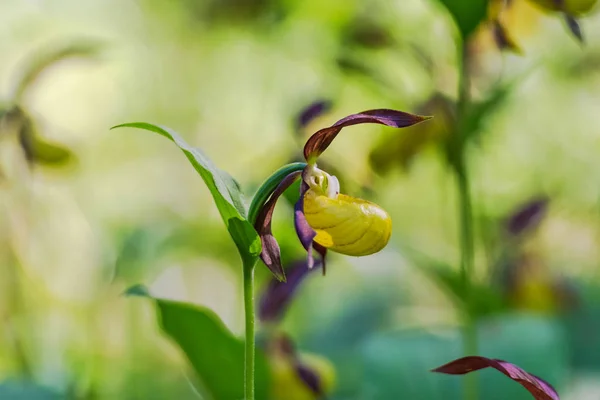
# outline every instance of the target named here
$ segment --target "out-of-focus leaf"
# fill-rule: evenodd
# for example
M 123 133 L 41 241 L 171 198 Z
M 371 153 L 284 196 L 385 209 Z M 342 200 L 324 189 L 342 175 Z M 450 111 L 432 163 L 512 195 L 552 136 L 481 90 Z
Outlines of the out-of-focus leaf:
M 435 372 L 453 375 L 461 375 L 476 371 L 490 367 L 496 369 L 510 378 L 524 386 L 533 396 L 537 400 L 559 400 L 558 394 L 552 385 L 540 378 L 525 371 L 514 364 L 502 360 L 494 359 L 478 356 L 468 356 L 453 361 L 449 363 L 434 369 L 431 371 Z
M 151 297 L 143 286 L 137 285 L 127 290 L 126 294 L 151 298 L 155 304 L 161 329 L 180 347 L 193 367 L 205 388 L 215 400 L 231 400 L 244 399 L 244 342 L 234 336 L 226 327 L 214 312 L 205 308 L 184 303 L 161 299 Z M 263 353 L 257 350 L 256 356 L 255 387 L 257 400 L 264 400 L 268 399 L 269 382 L 270 378 L 267 362 Z
M 38 164 L 49 166 L 61 166 L 66 164 L 73 160 L 74 156 L 71 151 L 64 147 L 46 141 L 38 136 L 33 136 L 31 145 L 32 155 L 32 162 Z
M 488 0 L 471 0 L 467 1 L 461 0 L 440 0 L 450 13 L 454 19 L 456 23 L 462 38 L 465 42 L 479 25 L 487 16 L 488 4 Z
M 596 283 L 591 281 L 583 282 L 584 281 L 575 283 L 575 290 L 578 294 L 579 298 L 579 302 L 578 306 L 563 316 L 562 322 L 567 335 L 571 352 L 571 363 L 576 371 L 585 370 L 598 372 L 600 369 L 600 289 Z
M 470 293 L 465 292 L 461 275 L 459 271 L 446 264 L 430 262 L 420 262 L 418 266 L 436 282 L 456 301 L 458 306 L 476 319 L 489 315 L 496 314 L 506 310 L 506 304 L 499 289 L 488 285 L 477 282 L 472 282 L 470 288 Z M 476 299 L 476 301 L 468 301 L 468 297 Z
M 483 130 L 485 121 L 495 113 L 504 103 L 508 98 L 515 82 L 512 83 L 501 85 L 490 93 L 488 97 L 481 101 L 472 103 L 468 109 L 464 118 L 462 124 L 459 128 L 461 133 L 460 137 L 467 141 L 471 140 L 476 141 L 478 140 Z
M 413 132 L 409 135 L 399 135 L 392 132 L 384 133 L 371 151 L 369 157 L 370 163 L 376 172 L 383 174 L 390 172 L 395 167 L 399 167 L 406 171 L 410 168 L 411 162 L 428 144 L 441 144 L 445 142 L 453 128 L 455 121 L 455 103 L 444 95 L 437 93 L 417 108 L 417 113 L 424 115 L 431 115 L 436 116 L 426 124 L 420 124 L 412 128 Z
M 359 14 L 356 19 L 351 22 L 347 27 L 344 33 L 344 38 L 348 45 L 356 45 L 368 48 L 376 49 L 390 47 L 394 42 L 394 41 L 388 30 L 382 25 L 380 21 L 373 18 L 368 15 L 361 15 Z
M 191 147 L 175 132 L 168 128 L 143 122 L 136 122 L 118 125 L 112 128 L 128 127 L 142 129 L 157 133 L 171 140 L 179 147 L 202 178 L 211 193 L 222 218 L 245 264 L 254 265 L 262 249 L 260 238 L 252 225 L 246 218 L 246 210 L 243 196 L 239 184 L 226 172 L 217 168 L 199 149 Z
M 66 400 L 68 396 L 61 395 L 50 389 L 32 382 L 24 381 L 5 381 L 0 383 L 0 399 L 13 400 Z
M 355 378 L 363 383 L 363 392 L 347 398 L 443 400 L 463 400 L 462 383 L 456 377 L 429 373 L 431 368 L 463 355 L 463 345 L 459 329 L 450 328 L 444 331 L 437 328 L 437 334 L 421 330 L 406 330 L 376 334 L 369 338 L 362 346 L 364 376 Z M 528 371 L 532 371 L 555 384 L 559 391 L 569 377 L 568 354 L 561 326 L 552 319 L 520 314 L 507 314 L 497 317 L 481 321 L 478 327 L 479 351 L 493 358 L 509 359 Z M 496 371 L 488 370 L 478 373 L 480 399 L 491 400 L 531 400 L 531 395 L 519 385 L 515 384 Z
M 20 77 L 15 80 L 15 87 L 13 91 L 13 99 L 16 103 L 20 100 L 25 92 L 47 68 L 58 62 L 69 58 L 80 57 L 90 58 L 97 55 L 101 48 L 100 42 L 88 40 L 86 41 L 79 40 L 54 46 L 47 44 L 43 50 L 39 50 L 28 58 L 20 70 Z

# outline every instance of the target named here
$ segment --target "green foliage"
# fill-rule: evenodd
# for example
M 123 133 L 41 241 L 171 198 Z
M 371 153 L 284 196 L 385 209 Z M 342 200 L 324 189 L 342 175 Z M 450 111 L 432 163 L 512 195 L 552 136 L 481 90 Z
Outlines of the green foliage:
M 39 385 L 33 382 L 25 381 L 6 381 L 1 383 L 0 384 L 0 399 L 23 400 L 60 400 L 65 399 L 65 397 L 48 388 Z
M 435 335 L 425 331 L 410 331 L 378 334 L 371 337 L 362 347 L 364 362 L 363 392 L 356 398 L 409 399 L 436 400 L 440 399 L 457 400 L 462 399 L 461 389 L 463 377 L 442 376 L 429 372 L 439 362 L 443 363 L 463 355 L 462 342 L 458 331 L 450 330 L 440 335 Z M 495 358 L 510 360 L 529 372 L 542 377 L 560 390 L 567 376 L 567 358 L 564 337 L 560 327 L 554 320 L 526 315 L 509 314 L 501 317 L 485 320 L 479 325 L 480 353 Z M 525 389 L 496 371 L 486 371 L 477 372 L 482 399 L 491 400 L 513 399 L 518 400 L 528 400 L 532 397 Z
M 463 0 L 440 0 L 450 13 L 455 21 L 460 32 L 462 38 L 465 42 L 487 16 L 488 0 L 471 0 L 467 1 Z
M 499 290 L 489 285 L 476 282 L 471 282 L 470 291 L 469 295 L 465 292 L 461 274 L 458 270 L 452 268 L 448 265 L 442 264 L 427 263 L 419 265 L 426 273 L 446 291 L 457 304 L 462 309 L 469 313 L 470 316 L 477 319 L 487 315 L 498 313 L 507 309 L 506 305 Z M 477 300 L 475 301 L 470 301 L 467 295 Z
M 154 300 L 161 329 L 177 344 L 186 355 L 206 390 L 214 400 L 235 400 L 244 398 L 244 342 L 233 335 L 214 312 L 205 308 L 184 303 L 161 299 L 151 297 L 143 286 L 138 285 L 130 288 L 125 294 L 146 297 Z M 256 359 L 256 398 L 262 400 L 268 398 L 269 382 L 269 372 L 266 359 L 262 353 L 257 352 Z
M 243 195 L 239 185 L 228 173 L 217 168 L 200 150 L 189 145 L 175 132 L 168 128 L 143 122 L 135 122 L 118 125 L 112 128 L 129 127 L 143 129 L 157 133 L 174 142 L 184 153 L 190 162 L 202 178 L 212 195 L 221 216 L 230 234 L 236 245 L 245 265 L 254 265 L 262 248 L 260 239 L 253 226 L 246 218 L 246 212 Z
M 46 46 L 52 51 L 38 51 L 25 62 L 20 75 L 16 82 L 13 92 L 13 101 L 19 102 L 28 88 L 32 85 L 45 70 L 56 63 L 69 58 L 79 57 L 90 58 L 97 55 L 101 47 L 99 42 L 91 41 L 80 41 L 66 43 L 56 47 L 50 46 Z

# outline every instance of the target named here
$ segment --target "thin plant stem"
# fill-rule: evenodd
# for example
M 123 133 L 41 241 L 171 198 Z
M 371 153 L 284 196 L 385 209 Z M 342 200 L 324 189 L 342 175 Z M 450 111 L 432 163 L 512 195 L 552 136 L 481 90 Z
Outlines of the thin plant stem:
M 255 315 L 254 282 L 254 270 L 255 262 L 251 265 L 244 265 L 244 272 L 243 276 L 244 284 L 244 299 L 245 321 L 245 358 L 244 381 L 244 386 L 245 400 L 255 400 L 255 394 Z
M 469 56 L 466 41 L 461 47 L 459 55 L 459 80 L 458 89 L 459 95 L 457 109 L 457 139 L 455 166 L 456 179 L 459 201 L 460 228 L 461 270 L 461 277 L 465 302 L 465 318 L 462 336 L 463 340 L 463 350 L 466 355 L 478 355 L 478 341 L 476 324 L 472 314 L 474 299 L 472 288 L 472 283 L 474 259 L 474 249 L 473 218 L 471 192 L 468 170 L 466 152 L 467 139 L 463 136 L 467 133 L 461 131 L 465 121 L 470 103 L 470 75 L 468 62 Z M 464 377 L 464 395 L 466 400 L 478 400 L 478 383 L 476 374 L 471 374 Z

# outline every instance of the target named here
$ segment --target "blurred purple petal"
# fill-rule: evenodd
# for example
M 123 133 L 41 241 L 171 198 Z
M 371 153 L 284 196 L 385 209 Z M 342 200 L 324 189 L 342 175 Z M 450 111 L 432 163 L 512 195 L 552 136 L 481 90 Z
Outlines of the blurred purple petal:
M 332 102 L 329 100 L 319 100 L 312 103 L 302 110 L 297 119 L 296 126 L 298 131 L 299 130 L 305 127 L 312 121 L 324 113 L 328 111 L 332 108 Z
M 497 19 L 492 22 L 492 32 L 494 40 L 499 50 L 503 51 L 507 50 L 517 54 L 523 54 L 521 49 L 509 34 L 503 24 Z
M 259 301 L 258 315 L 260 320 L 265 321 L 272 321 L 279 320 L 283 315 L 287 309 L 300 285 L 311 271 L 315 271 L 317 269 L 309 269 L 306 260 L 294 262 L 291 267 L 287 269 L 287 278 L 286 282 L 281 282 L 276 279 L 271 279 Z
M 528 373 L 519 367 L 505 361 L 477 356 L 470 356 L 455 360 L 431 371 L 435 372 L 453 375 L 460 375 L 490 367 L 499 371 L 510 378 L 519 383 L 533 395 L 536 400 L 559 400 L 559 396 L 555 389 L 548 383 L 542 379 L 532 374 Z
M 569 28 L 570 32 L 574 35 L 579 42 L 583 44 L 585 43 L 585 39 L 580 25 L 577 19 L 573 16 L 568 14 L 564 14 L 564 18 L 568 28 Z
M 382 124 L 387 126 L 399 128 L 408 127 L 424 121 L 431 118 L 388 109 L 377 109 L 373 110 L 368 110 L 357 114 L 353 114 L 340 120 L 330 127 L 322 129 L 311 136 L 306 143 L 304 149 L 304 156 L 306 160 L 312 161 L 324 151 L 325 151 L 341 130 L 345 127 L 358 124 L 369 123 Z
M 509 233 L 513 235 L 518 235 L 527 230 L 537 227 L 545 215 L 548 207 L 549 199 L 545 197 L 540 197 L 530 201 L 518 208 L 508 219 L 506 223 L 506 228 Z
M 281 334 L 273 340 L 273 348 L 278 352 L 283 355 L 291 362 L 295 369 L 298 376 L 314 394 L 320 397 L 324 394 L 323 392 L 322 381 L 318 373 L 307 365 L 302 363 L 298 355 L 295 344 L 290 337 L 284 334 Z
M 281 262 L 279 245 L 272 233 L 271 224 L 274 210 L 277 200 L 294 181 L 300 176 L 300 172 L 295 172 L 290 174 L 282 180 L 263 207 L 260 212 L 255 223 L 255 227 L 262 241 L 262 250 L 260 257 L 265 264 L 271 271 L 278 280 L 285 281 L 285 274 Z
M 300 378 L 313 393 L 318 396 L 322 396 L 324 394 L 321 379 L 318 374 L 307 366 L 298 361 L 297 361 L 295 366 L 296 372 Z

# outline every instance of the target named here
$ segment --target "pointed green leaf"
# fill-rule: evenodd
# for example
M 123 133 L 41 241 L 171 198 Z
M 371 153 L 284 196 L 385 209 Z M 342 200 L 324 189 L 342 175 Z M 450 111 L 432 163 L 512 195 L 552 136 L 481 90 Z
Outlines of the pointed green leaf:
M 488 0 L 471 0 L 467 1 L 463 0 L 440 0 L 441 2 L 447 9 L 455 21 L 460 32 L 462 39 L 466 41 L 479 25 L 487 16 Z
M 118 125 L 112 128 L 129 127 L 143 129 L 157 133 L 171 140 L 179 147 L 202 178 L 212 195 L 221 216 L 228 230 L 236 245 L 245 264 L 253 265 L 261 251 L 262 246 L 259 237 L 251 223 L 247 219 L 243 196 L 239 184 L 226 172 L 217 168 L 208 157 L 203 154 L 201 150 L 192 147 L 184 141 L 182 137 L 169 128 L 148 123 L 135 122 Z
M 214 312 L 206 308 L 184 303 L 150 297 L 146 288 L 138 285 L 127 290 L 126 294 L 147 297 L 154 300 L 161 329 L 180 347 L 193 367 L 204 387 L 214 400 L 244 399 L 244 342 L 233 335 Z M 257 351 L 256 358 L 255 387 L 257 400 L 264 400 L 268 398 L 269 384 L 269 371 L 267 361 L 263 353 Z

